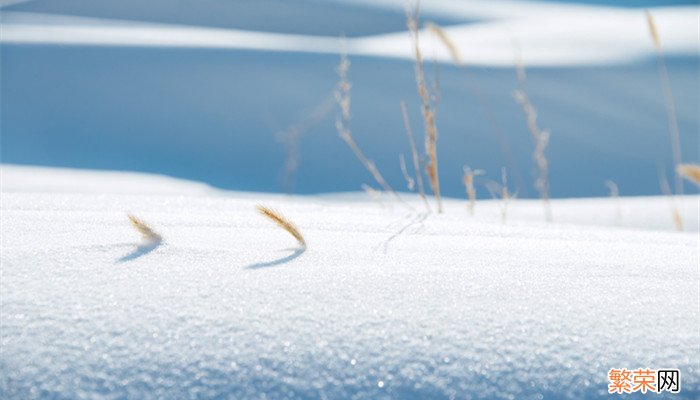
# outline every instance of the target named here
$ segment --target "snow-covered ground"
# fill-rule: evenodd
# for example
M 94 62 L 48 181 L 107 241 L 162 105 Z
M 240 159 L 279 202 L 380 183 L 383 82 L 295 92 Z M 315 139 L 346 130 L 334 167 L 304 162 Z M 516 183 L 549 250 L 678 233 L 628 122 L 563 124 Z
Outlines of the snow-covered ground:
M 680 368 L 682 393 L 675 395 L 632 395 L 624 397 L 700 399 L 700 197 L 696 187 L 686 182 L 684 197 L 660 197 L 659 182 L 673 174 L 667 100 L 673 100 L 683 163 L 700 162 L 698 3 L 691 0 L 422 0 L 421 18 L 444 27 L 466 65 L 454 65 L 444 45 L 425 29 L 421 34 L 428 84 L 437 89 L 438 150 L 445 214 L 427 213 L 418 196 L 401 193 L 404 203 L 354 192 L 371 179 L 337 134 L 335 93 L 342 33 L 351 64 L 353 135 L 395 189 L 404 187 L 398 156 L 410 154 L 398 105 L 405 100 L 417 142 L 422 142 L 420 108 L 402 0 L 119 0 L 0 0 L 0 399 L 64 398 L 201 399 L 571 399 L 608 398 L 608 371 L 612 368 Z M 512 93 L 519 86 L 514 67 L 519 54 L 527 70 L 527 87 L 541 127 L 552 132 L 547 153 L 554 223 L 545 223 L 543 204 L 535 199 L 533 149 L 525 118 Z M 299 248 L 292 238 L 254 211 L 257 203 L 279 210 L 298 225 L 309 247 Z M 519 199 L 510 202 L 504 219 L 501 201 L 491 200 L 484 184 L 500 179 L 503 166 Z M 471 217 L 461 182 L 464 164 L 486 171 L 475 180 L 480 199 Z M 164 240 L 146 244 L 129 224 L 127 212 L 145 220 Z M 659 64 L 644 11 L 647 7 L 654 16 L 663 56 Z M 606 179 L 615 181 L 624 197 L 607 197 Z M 670 211 L 677 206 L 685 226 L 677 232 Z M 281 191 L 314 195 L 287 197 Z
M 303 197 L 217 191 L 201 184 L 148 175 L 1 166 L 0 235 L 0 398 L 400 398 L 404 399 L 441 398 L 606 398 L 609 368 L 680 368 L 683 392 L 671 398 L 697 398 L 700 394 L 700 286 L 698 230 L 699 196 L 688 196 L 678 200 L 687 232 L 673 232 L 667 198 L 624 198 L 552 201 L 555 224 L 541 222 L 541 203 L 530 199 L 512 202 L 505 224 L 501 221 L 498 202 L 479 201 L 474 219 L 466 212 L 466 200 L 446 200 L 446 214 L 425 214 L 418 199 L 407 200 L 414 209 L 395 203 L 380 204 L 357 194 Z M 308 250 L 297 249 L 289 236 L 253 211 L 258 202 L 274 207 L 296 222 L 308 241 Z M 144 246 L 125 218 L 128 211 L 145 220 L 165 238 L 159 246 Z

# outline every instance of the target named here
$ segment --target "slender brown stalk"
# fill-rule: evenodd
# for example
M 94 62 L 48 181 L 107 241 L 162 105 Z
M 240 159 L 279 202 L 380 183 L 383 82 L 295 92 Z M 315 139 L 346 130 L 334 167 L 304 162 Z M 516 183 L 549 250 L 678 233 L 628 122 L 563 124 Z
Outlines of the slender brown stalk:
M 684 224 L 676 203 L 676 197 L 672 194 L 670 186 L 668 181 L 666 175 L 661 166 L 659 166 L 658 174 L 659 178 L 659 183 L 662 191 L 670 200 L 670 205 L 671 215 L 675 226 L 678 231 L 684 231 Z
M 463 169 L 464 173 L 463 177 L 463 181 L 469 201 L 469 206 L 468 204 L 469 211 L 472 216 L 475 214 L 476 190 L 474 184 L 474 180 L 475 176 L 483 175 L 484 171 L 482 170 L 473 170 L 468 166 L 464 166 Z
M 425 151 L 429 161 L 426 165 L 426 172 L 432 190 L 436 198 L 438 210 L 438 214 L 442 212 L 442 204 L 441 199 L 438 166 L 437 147 L 436 145 L 438 133 L 435 121 L 435 112 L 432 106 L 431 97 L 426 84 L 423 57 L 420 49 L 418 25 L 419 13 L 419 1 L 413 11 L 407 2 L 406 7 L 407 27 L 412 39 L 415 59 L 416 63 L 415 70 L 417 88 L 422 104 L 422 114 L 424 122 L 425 134 Z
M 400 153 L 399 158 L 400 168 L 404 177 L 406 181 L 408 190 L 410 191 L 414 191 L 415 189 L 415 181 L 408 173 L 404 155 Z
M 501 197 L 503 201 L 503 205 L 502 218 L 504 223 L 506 220 L 506 216 L 509 203 L 515 196 L 509 193 L 508 187 L 506 167 L 503 167 L 501 173 Z
M 469 90 L 474 94 L 479 105 L 489 122 L 492 133 L 498 142 L 502 155 L 506 160 L 512 172 L 514 171 L 517 184 L 520 188 L 525 189 L 524 182 L 514 160 L 512 152 L 508 142 L 504 134 L 498 117 L 491 106 L 484 92 L 475 76 L 471 75 L 467 69 L 457 46 L 447 33 L 441 27 L 434 23 L 430 22 L 426 22 L 425 26 L 448 50 L 455 66 L 459 68 L 464 68 L 464 73 L 470 78 L 466 80 Z
M 619 189 L 616 183 L 611 180 L 607 180 L 605 183 L 609 190 L 610 197 L 614 199 L 616 206 L 616 222 L 619 227 L 622 223 L 622 214 L 620 202 Z
M 306 247 L 306 242 L 304 238 L 296 226 L 296 225 L 279 213 L 265 206 L 261 205 L 257 205 L 256 208 L 259 213 L 275 223 L 278 226 L 283 229 L 295 238 L 301 246 Z
M 282 183 L 287 193 L 292 194 L 294 190 L 295 176 L 300 165 L 299 148 L 301 137 L 309 132 L 312 128 L 320 123 L 333 110 L 334 100 L 334 93 L 330 93 L 326 98 L 313 109 L 311 113 L 285 130 L 277 134 L 277 138 L 284 143 L 286 154 L 284 168 L 282 175 Z
M 439 39 L 448 50 L 453 61 L 455 65 L 459 66 L 463 66 L 462 59 L 457 47 L 447 34 L 441 27 L 434 23 L 429 21 L 425 23 L 425 27 Z
M 342 113 L 336 122 L 336 127 L 340 136 L 350 148 L 358 159 L 373 177 L 378 184 L 386 191 L 392 193 L 397 200 L 402 201 L 398 194 L 386 181 L 376 166 L 374 162 L 367 158 L 363 151 L 358 146 L 353 137 L 349 125 L 351 117 L 350 109 L 351 97 L 350 93 L 351 85 L 348 79 L 348 72 L 350 63 L 345 52 L 341 52 L 341 60 L 337 70 L 339 77 L 339 82 L 336 91 L 336 100 L 339 105 Z
M 384 203 L 382 200 L 382 193 L 379 191 L 366 184 L 362 184 L 361 187 L 366 194 L 371 198 L 377 202 L 380 206 L 384 207 Z
M 680 136 L 675 106 L 673 98 L 668 71 L 664 58 L 656 24 L 652 15 L 647 9 L 645 12 L 650 35 L 657 55 L 659 74 L 665 101 L 668 126 L 671 141 L 672 153 L 674 165 L 674 182 L 676 195 L 683 195 L 683 184 L 681 175 L 677 172 L 677 168 L 681 165 L 682 160 Z
M 147 224 L 143 221 L 131 214 L 127 214 L 130 221 L 135 230 L 137 230 L 142 236 L 143 240 L 153 243 L 162 242 L 162 236 L 156 232 Z
M 692 182 L 696 185 L 700 187 L 700 165 L 694 164 L 681 164 L 676 168 L 676 172 L 687 179 Z
M 417 183 L 419 194 L 426 206 L 427 212 L 432 211 L 425 195 L 424 185 L 420 166 L 420 162 L 414 138 L 404 100 L 400 102 L 405 131 L 411 148 L 416 183 Z
M 513 96 L 516 101 L 522 108 L 526 118 L 527 126 L 534 144 L 533 157 L 538 170 L 539 175 L 535 182 L 535 186 L 539 193 L 544 204 L 546 221 L 551 223 L 552 219 L 549 191 L 548 162 L 545 152 L 549 143 L 550 131 L 540 129 L 537 123 L 537 112 L 530 100 L 527 91 L 527 85 L 525 69 L 520 54 L 519 49 L 516 44 L 516 73 L 520 87 L 514 91 Z
M 502 222 L 505 223 L 506 222 L 508 207 L 511 200 L 516 198 L 516 194 L 512 194 L 509 192 L 508 185 L 506 168 L 504 167 L 501 171 L 501 183 L 493 181 L 489 181 L 485 184 L 490 193 L 492 198 L 502 200 L 499 204 L 501 212 Z

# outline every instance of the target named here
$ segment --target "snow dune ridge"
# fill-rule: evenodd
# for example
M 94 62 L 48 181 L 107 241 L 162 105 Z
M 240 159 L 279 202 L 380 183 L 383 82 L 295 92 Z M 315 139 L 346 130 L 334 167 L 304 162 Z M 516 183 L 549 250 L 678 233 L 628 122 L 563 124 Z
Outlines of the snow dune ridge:
M 458 16 L 466 18 L 485 17 L 481 22 L 443 27 L 468 65 L 513 66 L 513 38 L 517 39 L 522 47 L 526 64 L 533 66 L 595 65 L 627 62 L 652 55 L 653 49 L 650 43 L 643 11 L 599 6 L 575 6 L 549 5 L 544 9 L 537 3 L 513 3 L 514 11 L 506 13 L 493 10 L 506 8 L 500 4 L 496 7 L 485 2 L 478 2 L 475 6 L 451 5 Z M 334 37 L 314 36 L 164 24 L 18 12 L 3 12 L 2 43 L 19 44 L 209 48 L 291 52 L 336 53 L 340 51 L 340 40 Z M 696 55 L 700 44 L 700 38 L 696 35 L 700 7 L 689 6 L 685 7 L 659 7 L 652 10 L 659 27 L 659 32 L 665 52 L 671 55 Z M 412 59 L 410 40 L 405 31 L 387 34 L 347 39 L 346 48 L 351 55 Z M 450 51 L 433 40 L 423 44 L 423 52 L 443 62 L 451 62 Z M 436 12 L 444 11 L 444 5 L 435 7 Z M 429 32 L 424 30 L 420 33 L 427 38 Z

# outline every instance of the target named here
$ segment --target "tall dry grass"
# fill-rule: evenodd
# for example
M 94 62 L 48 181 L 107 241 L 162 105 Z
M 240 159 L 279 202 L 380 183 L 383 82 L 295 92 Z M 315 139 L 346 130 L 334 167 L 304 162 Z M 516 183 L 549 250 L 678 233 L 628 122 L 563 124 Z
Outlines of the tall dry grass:
M 337 71 L 339 79 L 335 94 L 336 101 L 340 107 L 341 113 L 336 122 L 336 128 L 341 138 L 350 148 L 358 159 L 373 177 L 376 182 L 381 186 L 384 191 L 392 193 L 397 200 L 402 201 L 397 192 L 389 185 L 372 160 L 368 159 L 364 153 L 357 144 L 354 139 L 350 127 L 351 111 L 351 84 L 348 78 L 348 73 L 350 65 L 346 52 L 342 50 L 340 63 L 338 66 Z
M 482 111 L 484 116 L 488 119 L 492 134 L 498 142 L 502 154 L 515 176 L 517 185 L 524 189 L 524 182 L 516 163 L 508 141 L 505 136 L 501 125 L 499 121 L 499 117 L 491 106 L 478 80 L 473 76 L 466 80 L 470 91 L 474 94 L 478 104 Z M 456 44 L 450 37 L 450 35 L 438 25 L 429 21 L 425 23 L 426 29 L 447 49 L 454 65 L 459 68 L 463 68 L 466 75 L 469 72 Z
M 457 46 L 450 38 L 448 34 L 438 25 L 429 21 L 425 23 L 425 27 L 446 47 L 452 59 L 454 64 L 459 67 L 463 66 L 462 58 Z
M 515 47 L 516 51 L 516 72 L 519 88 L 513 92 L 513 96 L 516 101 L 521 107 L 526 118 L 527 127 L 529 131 L 534 145 L 533 154 L 533 158 L 538 171 L 538 176 L 535 182 L 535 186 L 543 202 L 544 206 L 545 219 L 548 223 L 552 221 L 552 215 L 549 191 L 549 167 L 546 152 L 550 137 L 550 132 L 539 127 L 537 121 L 537 111 L 530 101 L 527 89 L 527 79 L 523 60 L 520 54 L 520 50 L 516 43 Z
M 296 174 L 300 164 L 300 153 L 299 149 L 301 138 L 308 133 L 323 120 L 334 108 L 334 93 L 331 93 L 308 114 L 302 119 L 280 132 L 276 135 L 277 139 L 283 143 L 285 148 L 285 158 L 284 169 L 281 175 L 282 184 L 286 192 L 291 195 L 294 191 Z
M 680 136 L 672 90 L 671 89 L 668 71 L 663 54 L 659 35 L 655 20 L 652 14 L 646 9 L 645 14 L 650 37 L 654 46 L 657 57 L 659 75 L 665 103 L 668 127 L 671 143 L 673 162 L 674 166 L 673 170 L 675 195 L 683 195 L 683 181 L 679 169 L 682 162 Z M 683 231 L 683 222 L 674 197 L 665 175 L 659 179 L 662 190 L 670 199 L 672 217 L 677 229 Z
M 407 187 L 409 191 L 414 191 L 415 189 L 415 179 L 411 177 L 408 171 L 406 164 L 405 158 L 403 154 L 399 154 L 399 160 L 400 168 L 405 180 L 406 180 Z
M 373 200 L 377 202 L 381 207 L 384 207 L 385 205 L 382 199 L 382 192 L 378 191 L 369 185 L 363 183 L 361 186 L 362 190 Z
M 405 6 L 405 10 L 408 30 L 411 36 L 415 60 L 415 71 L 417 90 L 422 104 L 421 113 L 424 121 L 425 139 L 425 152 L 428 158 L 428 161 L 425 167 L 427 177 L 432 191 L 436 198 L 438 213 L 443 211 L 441 198 L 438 166 L 437 143 L 438 133 L 435 118 L 435 112 L 431 96 L 426 83 L 423 57 L 420 48 L 418 23 L 420 12 L 420 5 L 419 1 L 414 8 L 407 2 Z
M 485 184 L 493 199 L 500 199 L 499 206 L 501 213 L 502 222 L 505 223 L 507 219 L 508 208 L 511 201 L 517 197 L 517 193 L 511 193 L 508 188 L 507 172 L 505 166 L 501 171 L 501 182 L 499 183 L 495 181 L 489 181 Z
M 684 231 L 684 226 L 683 221 L 676 202 L 676 197 L 672 193 L 671 188 L 667 179 L 666 174 L 663 170 L 662 166 L 659 164 L 658 172 L 658 176 L 661 192 L 669 198 L 670 202 L 670 206 L 671 216 L 675 226 L 678 231 Z
M 620 201 L 620 197 L 618 185 L 612 180 L 608 180 L 604 183 L 608 188 L 610 197 L 614 199 L 615 203 L 616 211 L 616 225 L 621 226 L 622 224 L 622 213 Z
M 679 195 L 683 195 L 683 184 L 681 175 L 676 171 L 682 162 L 680 136 L 674 100 L 667 67 L 664 58 L 658 31 L 653 15 L 647 10 L 645 12 L 648 28 L 657 56 L 659 73 L 665 104 L 669 134 L 671 140 L 672 154 L 674 166 L 674 176 L 675 194 Z
M 430 212 L 431 208 L 425 194 L 424 185 L 420 165 L 420 161 L 408 115 L 406 108 L 405 102 L 401 101 L 400 103 L 403 121 L 405 130 L 411 150 L 412 162 L 414 168 L 415 180 L 418 188 L 419 194 L 425 205 L 428 212 Z
M 471 216 L 474 216 L 475 212 L 476 196 L 476 191 L 474 183 L 475 177 L 484 174 L 484 170 L 473 170 L 468 166 L 464 166 L 463 169 L 464 174 L 462 179 L 467 195 L 469 202 L 468 208 Z

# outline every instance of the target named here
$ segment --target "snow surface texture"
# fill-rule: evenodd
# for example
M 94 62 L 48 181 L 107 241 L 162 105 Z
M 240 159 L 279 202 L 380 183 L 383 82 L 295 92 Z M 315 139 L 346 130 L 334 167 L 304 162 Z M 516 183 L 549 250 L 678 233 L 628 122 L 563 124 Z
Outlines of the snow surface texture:
M 296 197 L 215 191 L 201 185 L 150 176 L 2 166 L 1 172 L 0 398 L 58 398 L 394 398 L 607 398 L 607 371 L 611 368 L 681 368 L 682 393 L 671 398 L 697 398 L 700 394 L 698 196 L 686 197 L 680 202 L 688 233 L 672 232 L 666 198 L 621 199 L 622 223 L 638 229 L 615 227 L 615 202 L 606 199 L 553 201 L 555 224 L 540 223 L 541 205 L 536 201 L 514 201 L 507 223 L 502 223 L 495 202 L 478 202 L 474 220 L 467 215 L 465 201 L 447 200 L 445 215 L 423 215 L 420 202 L 412 198 L 413 212 L 400 204 L 381 205 L 357 196 Z M 307 251 L 296 250 L 293 239 L 253 211 L 257 201 L 277 208 L 297 223 L 310 245 Z M 126 210 L 144 219 L 166 238 L 160 246 L 144 247 L 126 220 Z M 566 219 L 600 226 L 565 224 Z

